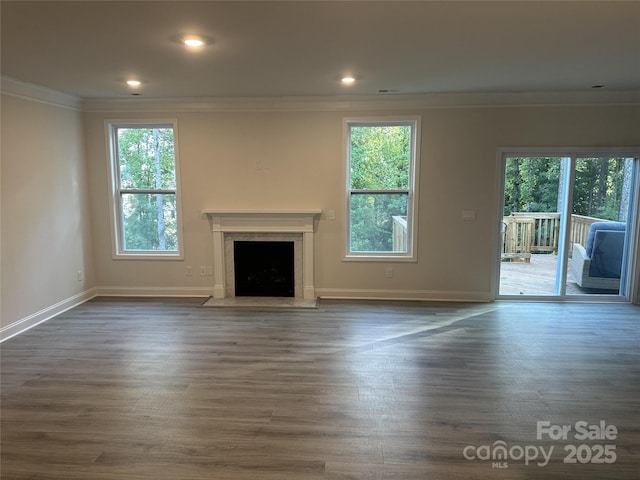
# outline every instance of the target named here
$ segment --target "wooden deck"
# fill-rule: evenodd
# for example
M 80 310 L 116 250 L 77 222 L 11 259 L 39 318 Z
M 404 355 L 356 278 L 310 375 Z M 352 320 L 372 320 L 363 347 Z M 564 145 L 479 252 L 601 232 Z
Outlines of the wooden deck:
M 554 295 L 555 277 L 558 259 L 558 255 L 548 254 L 532 254 L 529 262 L 502 262 L 500 266 L 500 280 L 499 295 Z M 577 285 L 568 274 L 566 295 L 605 294 L 612 294 L 612 291 L 596 291 L 592 289 L 583 289 Z

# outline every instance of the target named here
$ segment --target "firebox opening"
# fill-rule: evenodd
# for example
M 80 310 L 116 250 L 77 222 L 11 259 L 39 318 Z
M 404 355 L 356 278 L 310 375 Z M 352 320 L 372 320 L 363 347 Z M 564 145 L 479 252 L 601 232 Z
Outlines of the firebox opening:
M 290 241 L 234 241 L 234 258 L 235 296 L 295 297 L 294 248 L 294 242 Z

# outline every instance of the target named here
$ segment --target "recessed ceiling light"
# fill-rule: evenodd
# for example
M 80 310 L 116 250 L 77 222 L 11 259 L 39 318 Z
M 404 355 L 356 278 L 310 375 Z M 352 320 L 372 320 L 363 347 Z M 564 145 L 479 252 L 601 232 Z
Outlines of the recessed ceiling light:
M 188 36 L 183 38 L 183 42 L 186 46 L 191 47 L 201 47 L 205 45 L 205 40 L 200 37 L 194 36 Z
M 352 76 L 348 75 L 341 78 L 341 82 L 345 85 L 351 85 L 355 82 L 355 78 Z
M 126 82 L 129 86 L 136 87 L 137 87 L 141 85 L 141 82 L 137 80 L 127 80 Z

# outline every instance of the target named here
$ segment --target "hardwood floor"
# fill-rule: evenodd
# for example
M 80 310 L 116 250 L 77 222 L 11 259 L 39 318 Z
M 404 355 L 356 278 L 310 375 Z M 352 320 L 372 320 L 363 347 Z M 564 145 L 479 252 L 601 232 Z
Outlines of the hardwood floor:
M 121 299 L 96 298 L 2 344 L 2 479 L 128 480 L 165 479 L 493 479 L 638 479 L 640 462 L 640 308 L 629 305 L 528 303 L 448 304 L 321 301 L 317 310 L 301 310 L 198 308 L 203 299 Z M 618 428 L 615 440 L 576 440 L 575 423 L 599 424 L 601 420 Z M 566 445 L 581 446 L 579 459 L 598 458 L 596 445 L 615 445 L 615 463 L 563 463 Z M 573 426 L 567 440 L 537 439 L 537 421 Z M 500 466 L 480 459 L 502 440 L 509 454 Z M 527 465 L 518 452 L 540 450 L 554 449 L 545 467 L 541 454 Z

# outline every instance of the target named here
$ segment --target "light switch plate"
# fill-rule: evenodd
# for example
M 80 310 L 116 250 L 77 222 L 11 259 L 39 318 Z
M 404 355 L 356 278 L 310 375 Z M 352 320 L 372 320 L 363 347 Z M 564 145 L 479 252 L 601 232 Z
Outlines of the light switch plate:
M 462 220 L 465 221 L 475 221 L 477 217 L 477 212 L 474 210 L 463 210 L 462 213 Z

